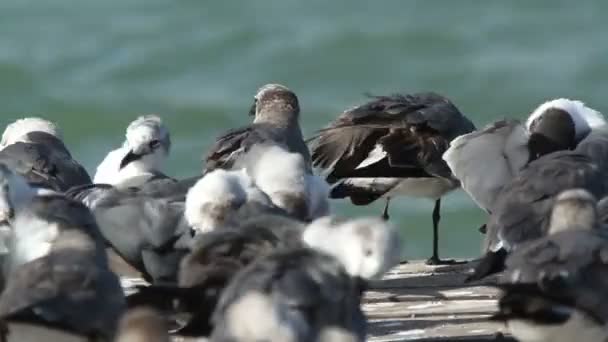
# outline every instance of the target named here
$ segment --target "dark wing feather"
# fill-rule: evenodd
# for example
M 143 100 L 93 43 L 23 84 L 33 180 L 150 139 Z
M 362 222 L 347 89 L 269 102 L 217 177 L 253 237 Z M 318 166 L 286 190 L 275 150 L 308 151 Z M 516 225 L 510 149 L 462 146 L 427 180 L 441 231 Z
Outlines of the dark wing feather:
M 273 134 L 271 129 L 262 124 L 253 124 L 249 126 L 231 130 L 219 137 L 209 151 L 205 159 L 205 167 L 204 174 L 218 168 L 223 169 L 230 169 L 239 159 L 243 155 L 253 146 L 257 144 L 270 142 L 283 143 L 281 139 Z
M 608 237 L 604 231 L 574 231 L 561 232 L 533 241 L 523 244 L 507 258 L 507 271 L 501 279 L 508 292 L 516 292 L 522 290 L 511 284 L 522 284 L 534 287 L 536 291 L 535 297 L 543 297 L 561 304 L 575 307 L 587 313 L 601 323 L 605 323 L 608 319 L 608 297 L 605 293 L 605 289 L 608 283 Z
M 501 190 L 487 225 L 488 231 L 486 235 L 486 249 L 497 244 L 501 239 L 511 247 L 515 247 L 519 243 L 542 236 L 547 230 L 549 213 L 553 205 L 554 198 L 562 191 L 574 188 L 584 188 L 598 198 L 604 197 L 608 189 L 608 185 L 601 169 L 586 156 L 572 151 L 561 151 L 546 155 L 532 162 Z
M 7 319 L 12 319 L 49 324 L 54 326 L 89 335 L 111 335 L 124 308 L 124 298 L 118 279 L 111 272 L 99 268 L 89 254 L 80 254 L 72 249 L 64 252 L 53 253 L 25 264 L 12 273 L 6 288 L 0 299 L 0 317 Z
M 449 147 L 449 142 L 456 137 L 474 130 L 474 125 L 446 98 L 434 93 L 419 93 L 408 95 L 377 96 L 371 101 L 361 106 L 346 111 L 328 127 L 319 131 L 317 135 L 309 140 L 311 147 L 314 166 L 332 170 L 327 177 L 331 184 L 341 178 L 358 177 L 426 177 L 433 176 L 450 177 L 451 173 L 447 165 L 442 159 L 443 152 Z M 379 160 L 373 164 L 357 169 L 360 164 L 378 144 L 389 158 Z M 413 168 L 425 171 L 419 175 L 411 174 Z
M 65 191 L 74 186 L 92 183 L 90 177 L 84 168 L 77 162 L 73 159 L 61 141 L 53 136 L 42 132 L 29 133 L 28 137 L 34 135 L 35 140 L 39 140 L 40 143 L 36 142 L 32 143 L 18 142 L 10 145 L 0 151 L 0 162 L 4 163 L 21 175 L 29 182 L 33 184 L 54 189 L 58 191 Z
M 351 281 L 337 260 L 307 249 L 294 249 L 292 250 L 278 251 L 257 260 L 235 276 L 220 298 L 214 317 L 216 321 L 225 313 L 226 309 L 242 295 L 250 291 L 260 291 L 264 293 L 272 293 L 274 297 L 289 301 L 290 305 L 296 308 L 308 307 L 312 305 L 330 305 L 349 295 L 343 290 L 343 285 L 349 285 Z

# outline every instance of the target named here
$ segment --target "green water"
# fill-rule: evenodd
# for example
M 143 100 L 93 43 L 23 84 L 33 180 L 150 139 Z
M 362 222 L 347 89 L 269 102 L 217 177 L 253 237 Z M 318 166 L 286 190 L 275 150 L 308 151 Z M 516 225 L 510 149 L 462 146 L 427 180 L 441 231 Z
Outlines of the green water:
M 23 115 L 40 115 L 57 121 L 65 131 L 66 139 L 75 156 L 92 172 L 105 153 L 122 142 L 125 126 L 140 113 L 160 113 L 172 131 L 174 145 L 167 173 L 180 178 L 200 171 L 202 154 L 220 131 L 249 122 L 247 110 L 255 90 L 264 83 L 281 82 L 295 90 L 301 99 L 303 127 L 308 136 L 336 116 L 340 111 L 363 100 L 365 91 L 380 94 L 401 91 L 435 90 L 450 97 L 478 126 L 504 116 L 524 117 L 535 105 L 551 97 L 564 96 L 582 99 L 597 109 L 606 111 L 608 59 L 608 1 L 571 1 L 291 1 L 115 0 L 54 0 L 50 1 L 4 0 L 0 2 L 0 127 Z M 476 228 L 486 219 L 463 192 L 456 192 L 444 199 L 441 246 L 444 256 L 477 256 L 481 240 Z M 430 252 L 432 202 L 404 198 L 393 202 L 391 215 L 402 231 L 406 243 L 405 256 L 412 258 L 426 257 Z M 383 203 L 364 208 L 337 202 L 334 209 L 342 215 L 379 214 Z

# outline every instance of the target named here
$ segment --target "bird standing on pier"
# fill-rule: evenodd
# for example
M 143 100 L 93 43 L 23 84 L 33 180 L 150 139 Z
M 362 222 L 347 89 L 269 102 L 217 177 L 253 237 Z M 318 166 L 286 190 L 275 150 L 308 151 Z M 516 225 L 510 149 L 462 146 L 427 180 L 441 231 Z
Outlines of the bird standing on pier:
M 460 186 L 442 157 L 452 139 L 475 130 L 473 123 L 461 113 L 451 101 L 440 95 L 428 92 L 408 95 L 378 96 L 367 103 L 344 112 L 328 127 L 321 130 L 310 141 L 313 166 L 327 170 L 327 183 L 334 184 L 330 196 L 334 198 L 350 198 L 354 205 L 367 205 L 383 197 L 386 201 L 383 217 L 388 220 L 388 208 L 390 199 L 400 195 L 429 198 L 435 200 L 435 206 L 433 212 L 433 254 L 427 263 L 434 264 L 442 263 L 438 254 L 438 231 L 441 197 Z

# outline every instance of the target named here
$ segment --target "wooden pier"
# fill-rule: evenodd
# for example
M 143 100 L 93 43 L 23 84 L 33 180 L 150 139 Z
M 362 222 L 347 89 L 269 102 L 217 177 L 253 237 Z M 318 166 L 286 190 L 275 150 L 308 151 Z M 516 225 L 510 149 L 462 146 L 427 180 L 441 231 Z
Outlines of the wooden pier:
M 368 318 L 369 341 L 385 342 L 392 341 L 414 341 L 418 342 L 445 341 L 469 341 L 474 342 L 497 341 L 516 341 L 509 337 L 504 325 L 487 321 L 487 318 L 496 311 L 498 291 L 487 284 L 491 281 L 485 283 L 463 284 L 471 265 L 466 264 L 450 266 L 428 266 L 420 261 L 412 261 L 392 269 L 382 280 L 373 282 L 364 299 L 364 310 Z M 128 293 L 135 284 L 143 284 L 142 279 L 125 277 L 122 282 Z M 205 341 L 205 339 L 191 339 L 175 338 L 174 341 Z
M 381 280 L 374 282 L 364 298 L 364 310 L 368 318 L 369 341 L 473 341 L 515 341 L 508 337 L 504 325 L 487 321 L 487 318 L 497 310 L 497 290 L 483 283 L 463 284 L 471 265 L 466 264 L 449 266 L 427 266 L 422 262 L 416 261 L 401 265 L 390 272 Z

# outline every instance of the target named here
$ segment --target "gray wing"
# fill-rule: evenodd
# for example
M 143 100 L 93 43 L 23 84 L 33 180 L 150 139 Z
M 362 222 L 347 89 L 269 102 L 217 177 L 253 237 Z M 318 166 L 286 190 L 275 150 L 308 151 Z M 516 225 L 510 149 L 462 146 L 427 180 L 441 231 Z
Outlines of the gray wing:
M 227 132 L 218 138 L 207 154 L 205 161 L 204 174 L 215 169 L 230 169 L 254 146 L 259 144 L 272 143 L 285 144 L 284 138 L 278 136 L 273 132 L 272 128 L 262 124 L 252 124 L 252 125 L 231 130 Z
M 46 221 L 59 224 L 61 226 L 69 228 L 77 228 L 89 236 L 97 243 L 103 241 L 96 221 L 90 210 L 83 203 L 60 194 L 53 194 L 51 195 L 35 196 L 29 204 L 26 210 L 34 216 Z
M 111 336 L 125 305 L 123 292 L 117 277 L 107 270 L 99 268 L 89 255 L 82 255 L 70 249 L 69 253 L 52 254 L 25 264 L 13 273 L 7 283 L 5 291 L 0 298 L 0 316 L 6 320 L 15 319 L 48 324 L 84 334 L 92 335 Z
M 188 251 L 188 242 L 191 238 L 191 231 L 183 219 L 183 203 L 175 203 L 160 199 L 156 199 L 143 196 L 127 197 L 115 196 L 112 201 L 106 198 L 106 203 L 95 208 L 94 213 L 103 236 L 122 257 L 133 266 L 154 278 L 175 278 L 177 271 L 178 260 Z M 168 277 L 167 272 L 171 273 Z
M 471 197 L 479 207 L 487 211 L 494 206 L 497 197 L 501 189 L 513 179 L 528 163 L 529 155 L 527 143 L 529 139 L 525 128 L 518 120 L 499 120 L 477 131 L 463 135 L 453 140 L 450 144 L 450 148 L 443 154 L 443 158 L 447 163 L 455 177 L 460 181 L 463 188 Z

